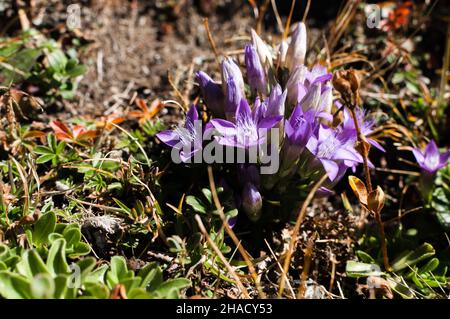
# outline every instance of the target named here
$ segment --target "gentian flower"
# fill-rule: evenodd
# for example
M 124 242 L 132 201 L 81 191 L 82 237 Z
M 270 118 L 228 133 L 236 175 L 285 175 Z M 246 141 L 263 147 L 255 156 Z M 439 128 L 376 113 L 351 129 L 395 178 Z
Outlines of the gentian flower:
M 247 72 L 247 76 L 250 87 L 260 93 L 265 94 L 267 93 L 267 85 L 265 73 L 264 69 L 261 63 L 258 55 L 254 46 L 248 43 L 245 47 L 245 61 Z
M 270 117 L 262 119 L 258 118 L 257 114 L 261 114 L 256 111 L 252 113 L 250 107 L 245 99 L 241 99 L 238 109 L 236 110 L 235 123 L 221 119 L 212 119 L 211 123 L 214 127 L 222 136 L 216 136 L 217 141 L 224 146 L 229 146 L 247 149 L 250 147 L 256 146 L 262 144 L 265 140 L 265 136 L 261 135 L 262 129 L 266 130 L 275 126 L 282 118 L 282 116 Z
M 412 151 L 415 158 L 421 169 L 420 182 L 420 190 L 425 201 L 428 202 L 431 200 L 434 183 L 436 172 L 447 165 L 450 157 L 450 151 L 445 152 L 441 154 L 434 140 L 431 140 L 428 144 L 423 152 L 418 148 L 414 148 Z
M 353 167 L 356 163 L 360 163 L 363 161 L 361 155 L 353 148 L 353 143 L 349 143 L 344 140 L 342 135 L 330 128 L 320 124 L 318 131 L 317 137 L 311 136 L 307 144 L 308 149 L 322 165 L 330 180 L 333 181 L 338 175 L 340 171 L 339 163 L 343 163 L 346 167 Z
M 314 122 L 314 115 L 312 112 L 304 113 L 300 105 L 297 105 L 294 109 L 288 121 L 285 121 L 285 138 L 282 153 L 282 164 L 281 175 L 286 175 L 286 172 L 293 172 L 293 164 L 297 161 L 307 145 L 307 143 L 313 132 Z
M 307 38 L 306 27 L 304 23 L 300 22 L 294 31 L 291 37 L 291 41 L 288 48 L 286 56 L 286 66 L 291 72 L 297 65 L 303 65 L 305 60 L 307 45 Z
M 245 90 L 243 77 L 239 67 L 233 59 L 229 58 L 225 58 L 222 63 L 221 65 L 222 67 L 221 71 L 222 79 L 223 84 L 224 84 L 228 83 L 231 78 L 235 81 L 237 87 L 244 96 L 245 94 Z M 225 85 L 224 89 L 226 93 L 227 87 Z
M 423 152 L 418 148 L 414 148 L 412 151 L 415 158 L 417 162 L 422 170 L 428 173 L 433 174 L 448 164 L 448 160 L 450 157 L 450 151 L 445 152 L 441 154 L 434 140 L 431 140 Z
M 196 79 L 199 84 L 206 106 L 212 111 L 215 116 L 220 117 L 224 117 L 224 101 L 225 97 L 222 90 L 220 85 L 212 80 L 205 72 L 201 71 L 196 74 Z
M 291 73 L 289 78 L 286 84 L 287 92 L 288 90 L 287 97 L 287 101 L 289 105 L 295 105 L 305 96 L 307 92 L 307 88 L 303 84 L 306 78 L 307 68 L 303 65 L 298 65 Z
M 353 118 L 350 112 L 344 107 L 344 119 L 342 125 L 343 134 L 346 138 L 356 144 L 357 138 L 357 134 Z M 358 107 L 355 111 L 356 117 L 362 134 L 367 137 L 369 135 L 373 132 L 372 128 L 374 124 L 373 120 L 368 118 L 365 111 Z M 386 150 L 375 140 L 370 138 L 366 138 L 368 143 L 383 152 Z
M 192 156 L 194 156 L 197 152 L 202 150 L 202 134 L 201 125 L 196 107 L 192 105 L 186 115 L 184 127 L 178 127 L 173 130 L 167 130 L 157 133 L 156 136 L 167 145 L 179 151 L 180 158 L 182 162 L 188 162 Z

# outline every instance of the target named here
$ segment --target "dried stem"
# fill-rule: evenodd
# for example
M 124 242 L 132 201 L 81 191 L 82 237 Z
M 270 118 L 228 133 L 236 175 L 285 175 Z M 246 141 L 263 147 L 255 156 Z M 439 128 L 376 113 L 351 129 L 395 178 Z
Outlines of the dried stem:
M 373 192 L 369 166 L 368 165 L 368 152 L 367 141 L 364 135 L 362 134 L 357 118 L 354 105 L 347 107 L 351 112 L 354 122 L 355 128 L 357 132 L 357 137 L 363 159 L 364 172 L 366 184 L 367 189 L 369 194 Z M 386 270 L 389 270 L 390 268 L 387 250 L 386 240 L 383 221 L 382 221 L 380 211 L 374 211 L 375 217 L 379 227 L 381 242 L 381 246 L 383 257 L 384 266 Z
M 216 61 L 220 70 L 220 61 L 219 56 L 220 56 L 217 50 L 214 40 L 210 31 L 208 18 L 204 18 L 203 21 L 204 26 L 208 37 L 208 40 L 214 53 Z
M 298 215 L 296 223 L 294 227 L 287 252 L 284 260 L 283 269 L 282 275 L 280 280 L 278 296 L 281 297 L 284 291 L 286 278 L 286 274 L 287 274 L 291 258 L 296 244 L 299 231 L 306 214 L 306 210 L 308 206 L 312 200 L 316 192 L 329 176 L 326 173 L 313 187 L 306 198 L 301 207 L 300 213 Z
M 295 5 L 296 0 L 292 0 L 292 2 L 289 15 L 286 23 L 284 32 L 283 37 L 283 39 L 286 39 L 289 33 L 289 30 L 293 13 Z
M 261 295 L 264 299 L 265 295 L 261 286 L 260 285 L 258 277 L 254 266 L 247 251 L 244 248 L 232 229 L 229 225 L 227 218 L 223 212 L 223 208 L 220 203 L 217 193 L 213 174 L 212 167 L 208 165 L 208 174 L 210 186 L 214 203 L 223 223 L 223 227 L 227 233 L 233 241 L 248 267 L 255 284 L 260 295 Z
M 202 222 L 200 217 L 197 215 L 195 215 L 195 218 L 200 229 L 200 230 L 205 237 L 211 247 L 228 270 L 233 277 L 239 290 L 240 290 L 242 294 L 245 298 L 250 299 L 250 296 L 249 296 L 247 291 L 243 285 L 239 277 L 231 266 L 223 255 L 220 250 L 208 234 L 205 227 Z

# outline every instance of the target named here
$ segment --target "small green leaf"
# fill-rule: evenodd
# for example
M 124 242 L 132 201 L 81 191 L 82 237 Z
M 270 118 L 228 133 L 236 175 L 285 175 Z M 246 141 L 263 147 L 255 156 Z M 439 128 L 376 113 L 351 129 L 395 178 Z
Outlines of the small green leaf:
M 32 279 L 31 284 L 31 291 L 34 299 L 48 299 L 53 298 L 53 297 L 55 290 L 55 284 L 51 275 L 47 274 L 39 274 Z
M 69 272 L 69 267 L 67 263 L 65 255 L 66 241 L 62 238 L 54 241 L 51 246 L 48 255 L 47 261 L 46 263 L 49 270 L 53 275 L 68 274 Z
M 3 298 L 12 299 L 31 299 L 32 296 L 31 291 L 30 282 L 23 277 L 17 274 L 6 271 L 0 271 L 0 294 Z
M 186 199 L 186 203 L 190 206 L 197 212 L 201 213 L 206 214 L 206 210 L 203 203 L 193 196 L 187 196 Z
M 379 276 L 381 276 L 383 273 L 380 268 L 377 264 L 371 264 L 353 261 L 348 261 L 346 265 L 346 272 L 349 277 L 357 278 L 358 277 Z
M 45 214 L 44 214 L 39 218 L 34 227 L 33 236 L 33 243 L 38 246 L 42 245 L 48 241 L 48 236 L 54 231 L 56 223 L 56 216 L 54 212 L 49 212 Z
M 413 251 L 409 251 L 405 252 L 392 262 L 391 266 L 393 271 L 397 271 L 402 270 L 408 267 L 411 267 L 417 264 L 417 263 L 434 255 L 435 253 L 433 246 L 427 243 L 425 243 Z

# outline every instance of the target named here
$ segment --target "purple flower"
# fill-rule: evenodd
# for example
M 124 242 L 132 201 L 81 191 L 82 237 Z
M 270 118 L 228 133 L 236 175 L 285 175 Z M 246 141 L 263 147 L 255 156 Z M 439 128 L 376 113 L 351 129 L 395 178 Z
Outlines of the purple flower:
M 195 153 L 202 150 L 202 136 L 201 123 L 198 119 L 199 117 L 195 105 L 192 105 L 186 115 L 184 127 L 178 127 L 173 130 L 167 130 L 157 133 L 156 136 L 163 142 L 169 146 L 179 151 L 180 158 L 182 162 L 188 162 Z
M 446 166 L 449 158 L 450 158 L 450 151 L 441 154 L 434 140 L 431 140 L 423 152 L 418 148 L 414 148 L 412 151 L 415 158 L 421 169 L 428 173 L 433 174 L 440 169 Z
M 319 64 L 315 64 L 311 71 L 307 70 L 306 75 L 306 82 L 307 80 L 306 86 L 309 86 L 317 82 L 319 82 L 323 84 L 326 82 L 330 81 L 332 78 L 332 74 L 328 72 L 326 67 Z
M 245 212 L 251 221 L 257 221 L 261 217 L 262 207 L 262 197 L 258 189 L 252 183 L 248 182 L 245 185 L 242 191 L 242 206 Z
M 244 87 L 244 82 L 242 74 L 240 69 L 238 65 L 230 58 L 225 58 L 222 63 L 221 65 L 222 67 L 221 72 L 222 70 L 221 76 L 222 74 L 222 83 L 225 85 L 229 82 L 230 79 L 233 79 L 237 87 L 243 95 L 245 94 Z M 227 87 L 225 86 L 224 88 L 225 92 L 227 91 Z
M 287 92 L 288 90 L 287 97 L 287 101 L 289 105 L 295 105 L 305 96 L 307 92 L 307 88 L 302 84 L 305 82 L 307 69 L 304 65 L 299 65 L 292 71 L 288 80 L 286 84 Z
M 275 126 L 282 118 L 282 116 L 270 117 L 262 119 L 258 117 L 259 112 L 256 110 L 260 108 L 255 108 L 255 112 L 252 113 L 250 107 L 245 99 L 241 99 L 239 106 L 236 111 L 235 123 L 226 120 L 218 119 L 212 119 L 211 123 L 214 127 L 222 136 L 216 136 L 217 141 L 222 145 L 248 149 L 248 148 L 262 144 L 265 140 L 265 135 L 263 130 L 267 130 Z
M 357 140 L 357 134 L 353 117 L 351 115 L 350 111 L 347 110 L 347 108 L 344 108 L 344 120 L 342 125 L 343 135 L 346 136 L 349 141 L 351 140 L 355 144 Z M 368 118 L 365 111 L 358 107 L 355 111 L 356 117 L 362 134 L 367 137 L 369 135 L 373 132 L 372 128 L 374 124 L 373 120 Z M 368 142 L 373 146 L 383 152 L 385 152 L 385 150 L 378 142 L 371 138 L 367 138 L 367 142 Z
M 248 81 L 251 88 L 263 94 L 267 94 L 267 85 L 265 73 L 264 69 L 261 63 L 258 55 L 254 46 L 248 43 L 245 47 L 245 61 L 247 72 Z
M 206 106 L 212 111 L 215 116 L 220 117 L 224 117 L 224 95 L 220 85 L 212 80 L 205 72 L 201 71 L 196 74 L 196 79 L 199 84 Z
M 362 157 L 354 148 L 352 143 L 347 142 L 340 133 L 321 124 L 318 129 L 317 137 L 311 135 L 306 147 L 322 165 L 328 176 L 331 182 L 336 179 L 336 178 L 342 170 L 339 165 L 343 163 L 347 167 L 353 167 L 358 163 L 362 163 Z
M 272 91 L 271 91 L 267 102 L 267 106 L 264 112 L 264 117 L 279 116 L 284 116 L 285 112 L 285 103 L 287 95 L 287 90 L 283 91 L 280 85 L 276 84 L 277 85 L 273 86 Z
M 292 166 L 299 158 L 306 146 L 308 141 L 312 134 L 314 125 L 314 115 L 312 112 L 304 113 L 300 105 L 297 105 L 294 109 L 288 121 L 285 121 L 285 134 L 286 134 L 284 142 L 282 155 L 283 165 L 282 171 L 290 171 Z

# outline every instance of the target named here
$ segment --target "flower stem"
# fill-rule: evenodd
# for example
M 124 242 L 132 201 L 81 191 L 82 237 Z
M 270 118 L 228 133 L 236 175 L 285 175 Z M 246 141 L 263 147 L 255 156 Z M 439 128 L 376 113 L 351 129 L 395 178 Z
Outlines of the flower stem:
M 367 141 L 365 137 L 362 133 L 359 125 L 355 111 L 355 107 L 353 105 L 348 108 L 351 112 L 354 122 L 355 128 L 357 132 L 358 143 L 362 146 L 360 147 L 363 159 L 363 163 L 366 185 L 369 195 L 373 190 L 368 162 L 368 152 Z M 384 225 L 382 221 L 380 211 L 375 211 L 375 219 L 378 224 L 380 233 L 381 242 L 381 246 L 383 257 L 384 266 L 386 270 L 389 270 L 390 268 L 387 250 L 386 238 L 385 236 Z

